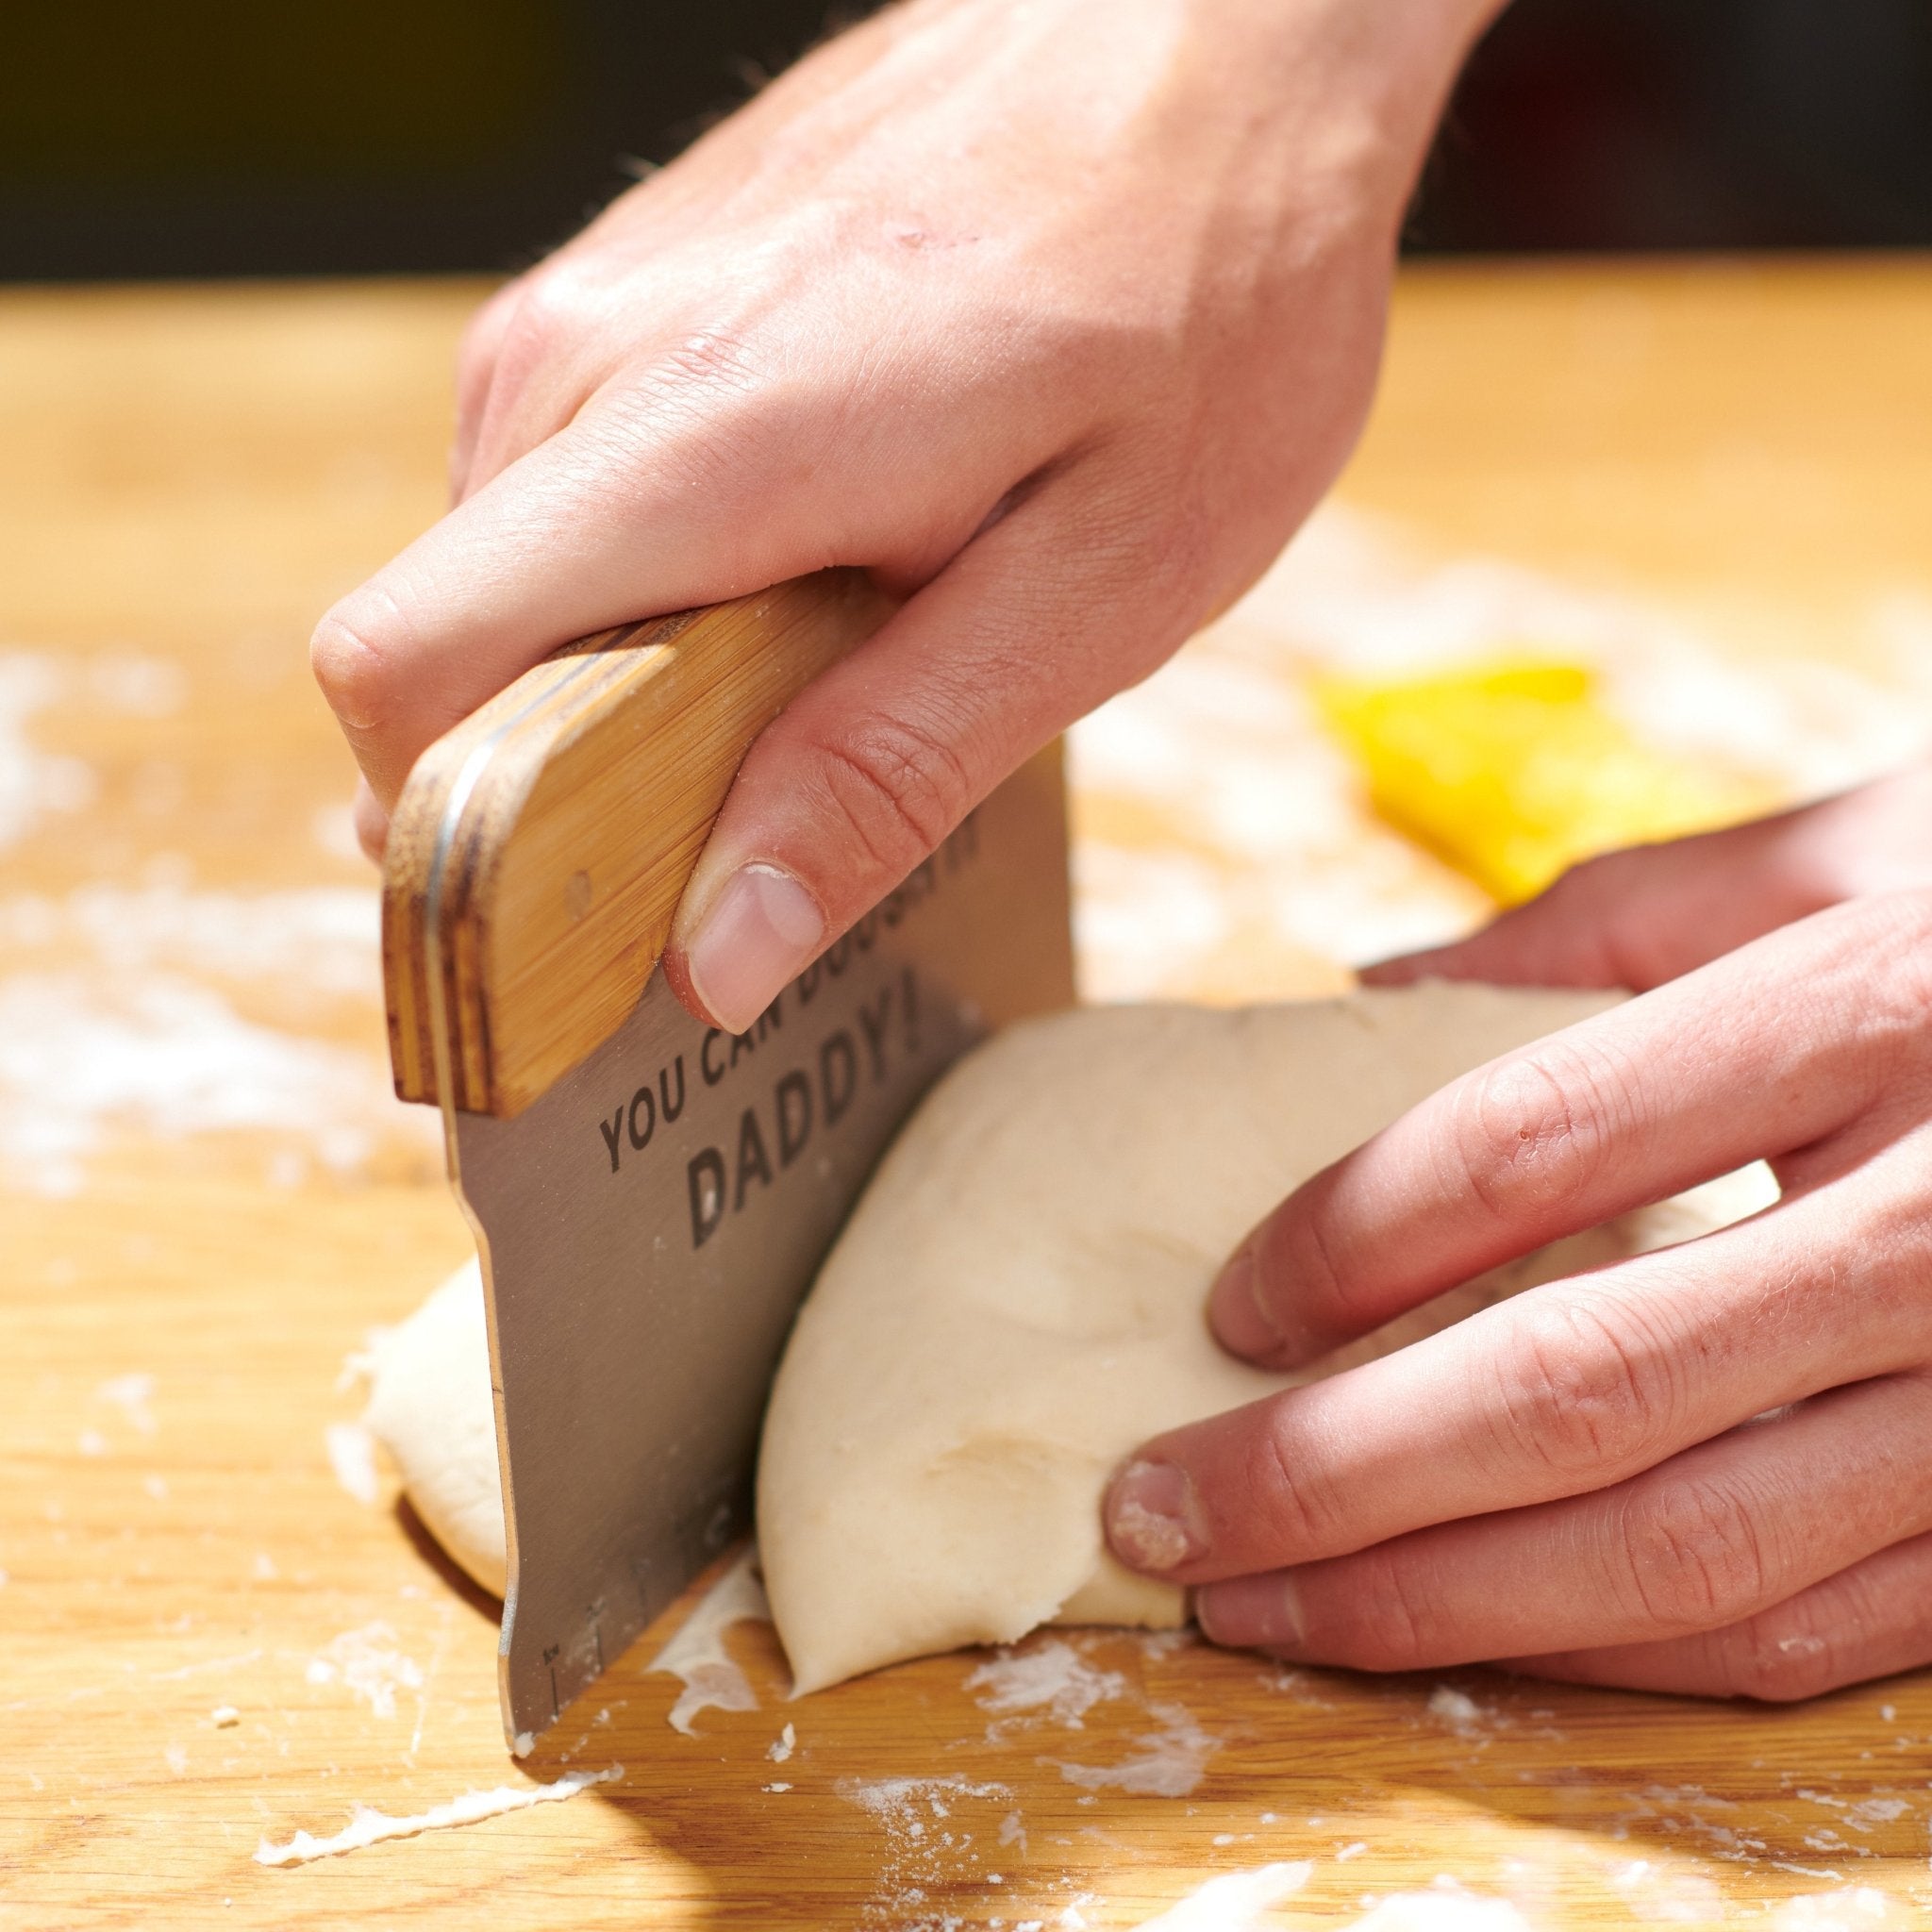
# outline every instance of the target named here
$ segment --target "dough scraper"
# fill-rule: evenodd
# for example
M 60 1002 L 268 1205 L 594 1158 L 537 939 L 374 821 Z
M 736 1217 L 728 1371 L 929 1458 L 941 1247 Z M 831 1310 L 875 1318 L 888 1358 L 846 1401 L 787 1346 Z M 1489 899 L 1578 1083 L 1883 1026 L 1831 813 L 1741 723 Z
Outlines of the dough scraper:
M 1058 745 L 1017 771 L 894 891 L 734 1038 L 692 1020 L 656 970 L 679 896 L 744 752 L 809 679 L 878 627 L 894 607 L 860 573 L 835 569 L 725 604 L 606 631 L 556 652 L 425 752 L 392 818 L 383 877 L 383 965 L 396 1092 L 441 1108 L 450 1179 L 480 1248 L 508 1529 L 508 1580 L 499 1653 L 505 1732 L 520 1756 L 709 1560 L 748 1529 L 753 1465 L 764 1399 L 794 1311 L 870 1172 L 910 1108 L 945 1065 L 991 1027 L 1073 1000 L 1066 822 Z

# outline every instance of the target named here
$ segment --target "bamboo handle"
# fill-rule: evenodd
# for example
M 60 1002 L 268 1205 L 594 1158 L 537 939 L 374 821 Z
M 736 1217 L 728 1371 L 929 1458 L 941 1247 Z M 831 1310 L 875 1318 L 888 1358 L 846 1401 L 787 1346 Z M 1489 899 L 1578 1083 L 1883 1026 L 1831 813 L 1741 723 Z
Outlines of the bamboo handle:
M 555 653 L 430 747 L 415 764 L 393 816 L 383 867 L 383 958 L 395 1091 L 406 1100 L 441 1103 L 434 1028 L 441 1007 L 455 1108 L 506 1118 L 518 1113 L 609 1036 L 629 1014 L 666 942 L 675 908 L 738 766 L 758 733 L 811 678 L 878 627 L 893 606 L 857 571 L 828 570 L 729 603 L 601 633 Z M 431 986 L 432 959 L 441 957 L 441 1001 Z

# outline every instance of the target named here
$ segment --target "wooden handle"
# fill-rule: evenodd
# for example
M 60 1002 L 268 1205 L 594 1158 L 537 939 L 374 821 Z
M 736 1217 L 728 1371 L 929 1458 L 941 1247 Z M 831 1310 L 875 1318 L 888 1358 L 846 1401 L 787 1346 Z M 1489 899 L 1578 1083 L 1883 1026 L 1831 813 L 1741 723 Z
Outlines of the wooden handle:
M 608 1038 L 628 1015 L 667 941 L 675 910 L 737 768 L 758 734 L 808 681 L 881 625 L 893 607 L 859 572 L 834 569 L 722 605 L 601 633 L 558 651 L 430 747 L 415 765 L 393 815 L 383 869 L 383 957 L 395 1090 L 403 1099 L 441 1103 L 434 1026 L 441 1008 L 456 1108 L 512 1117 Z M 441 956 L 441 1002 L 433 996 L 431 960 Z

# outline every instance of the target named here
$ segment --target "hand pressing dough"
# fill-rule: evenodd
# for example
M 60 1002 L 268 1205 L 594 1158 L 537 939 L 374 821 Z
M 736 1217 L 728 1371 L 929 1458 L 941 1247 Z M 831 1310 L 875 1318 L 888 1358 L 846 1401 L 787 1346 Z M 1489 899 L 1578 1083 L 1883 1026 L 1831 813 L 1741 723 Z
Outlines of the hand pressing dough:
M 1479 1279 L 1299 1376 L 1267 1375 L 1223 1356 L 1202 1320 L 1207 1290 L 1223 1257 L 1284 1192 L 1464 1070 L 1614 1003 L 1608 995 L 1438 986 L 1234 1012 L 1172 1007 L 1088 1008 L 1012 1028 L 952 1069 L 902 1132 L 822 1272 L 788 1349 L 768 1414 L 759 1474 L 759 1537 L 773 1610 L 802 1691 L 913 1655 L 1016 1639 L 1043 1622 L 1176 1625 L 1185 1612 L 1180 1591 L 1124 1573 L 1103 1549 L 1097 1507 L 1111 1469 L 1148 1435 L 1394 1348 L 1534 1283 L 1706 1232 L 1775 1197 L 1761 1167 L 1636 1214 Z M 392 1455 L 415 1509 L 453 1559 L 499 1597 L 506 1585 L 505 1531 L 480 1278 L 473 1261 L 375 1344 L 366 1424 Z
M 902 1131 L 822 1271 L 785 1355 L 767 1415 L 758 1478 L 758 1533 L 771 1605 L 801 1693 L 898 1659 L 969 1644 L 1011 1641 L 1046 1621 L 1173 1626 L 1185 1616 L 1181 1591 L 1125 1573 L 1104 1550 L 1098 1508 L 1110 1472 L 1146 1437 L 1389 1351 L 1536 1283 L 1700 1234 L 1769 1203 L 1776 1191 L 1761 1167 L 1573 1239 L 1458 1290 L 1297 1376 L 1267 1374 L 1224 1356 L 1204 1324 L 1205 1295 L 1223 1258 L 1281 1195 L 1461 1072 L 1614 1003 L 1613 996 L 1435 984 L 1332 1001 L 1231 1011 L 1168 1007 L 1081 1009 L 1016 1026 L 969 1056 L 946 1075 Z

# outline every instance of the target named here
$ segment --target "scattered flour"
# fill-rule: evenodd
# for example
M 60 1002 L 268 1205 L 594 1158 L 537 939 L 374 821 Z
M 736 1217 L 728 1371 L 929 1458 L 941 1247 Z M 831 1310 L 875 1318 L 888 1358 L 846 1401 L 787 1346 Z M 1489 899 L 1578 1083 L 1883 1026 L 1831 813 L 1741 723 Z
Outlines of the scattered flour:
M 1394 1894 L 1378 1901 L 1366 1915 L 1354 1923 L 1349 1932 L 1533 1932 L 1532 1926 L 1516 1906 L 1505 1900 L 1480 1897 L 1457 1890 L 1441 1888 L 1425 1891 Z
M 873 1780 L 844 1779 L 836 1786 L 840 1796 L 885 1822 L 890 1828 L 917 1829 L 917 1835 L 924 1836 L 924 1812 L 942 1821 L 950 1817 L 952 1804 L 963 1799 L 1006 1799 L 1011 1795 L 1008 1787 L 995 1783 L 976 1783 L 962 1777 L 911 1776 Z
M 376 1621 L 337 1637 L 307 1665 L 307 1681 L 318 1686 L 338 1682 L 368 1703 L 375 1717 L 391 1720 L 396 1714 L 396 1693 L 399 1689 L 421 1690 L 425 1681 L 420 1666 L 399 1649 L 397 1634 L 386 1622 Z
M 248 893 L 193 889 L 163 870 L 137 888 L 92 881 L 60 898 L 24 893 L 0 900 L 0 943 L 15 951 L 57 946 L 64 959 L 82 946 L 99 966 L 120 973 L 150 973 L 166 968 L 227 981 L 294 983 L 307 994 L 367 999 L 379 988 L 380 902 L 374 888 L 309 888 Z
M 624 1767 L 615 1764 L 605 1771 L 568 1773 L 549 1784 L 469 1792 L 423 1813 L 398 1818 L 358 1804 L 353 1809 L 349 1825 L 324 1840 L 300 1830 L 286 1843 L 277 1845 L 262 1840 L 254 1855 L 255 1862 L 271 1866 L 296 1865 L 355 1850 L 378 1842 L 466 1824 L 539 1805 L 569 1799 L 591 1786 L 620 1779 Z
M 1188 1709 L 1174 1704 L 1151 1704 L 1149 1709 L 1161 1724 L 1159 1731 L 1135 1739 L 1141 1750 L 1117 1764 L 1104 1767 L 1060 1761 L 1058 1768 L 1064 1780 L 1090 1790 L 1110 1788 L 1132 1793 L 1174 1797 L 1189 1795 L 1199 1786 L 1208 1757 L 1219 1748 L 1218 1740 L 1203 1729 Z
M 1458 1729 L 1474 1728 L 1486 1714 L 1481 1707 L 1466 1694 L 1450 1687 L 1441 1685 L 1431 1694 L 1426 1707 L 1430 1714 Z
M 270 1149 L 271 1170 L 292 1184 L 307 1174 L 309 1157 L 339 1174 L 362 1168 L 377 1137 L 403 1136 L 425 1151 L 436 1139 L 429 1111 L 399 1106 L 375 1058 L 242 1015 L 225 989 L 246 988 L 253 1003 L 303 1027 L 318 997 L 367 1002 L 379 987 L 379 904 L 373 889 L 325 888 L 250 893 L 190 890 L 185 860 L 160 855 L 139 888 L 91 882 L 59 898 L 26 892 L 0 899 L 0 946 L 9 969 L 0 983 L 0 1161 L 17 1184 L 51 1194 L 73 1193 L 82 1181 L 79 1162 L 117 1125 L 166 1140 L 212 1131 L 261 1129 L 287 1142 Z
M 1141 1922 L 1139 1932 L 1259 1932 L 1261 1912 L 1304 1888 L 1313 1869 L 1310 1861 L 1275 1862 L 1254 1870 L 1225 1874 L 1210 1879 L 1174 1906 L 1152 1919 Z
M 76 758 L 40 751 L 25 727 L 34 716 L 75 695 L 92 706 L 153 720 L 173 714 L 185 703 L 188 681 L 182 667 L 172 661 L 131 653 L 106 653 L 86 660 L 34 651 L 0 651 L 0 845 L 16 842 L 36 829 L 44 816 L 81 810 L 93 802 L 99 789 L 93 769 Z
M 1769 1923 L 1779 1932 L 1873 1932 L 1873 1928 L 1894 1926 L 1901 1927 L 1921 1924 L 1913 1907 L 1898 1907 L 1875 1887 L 1847 1887 L 1831 1892 L 1803 1896 L 1787 1901 Z
M 869 1814 L 885 1831 L 885 1849 L 877 1869 L 878 1889 L 866 1914 L 868 1921 L 897 1928 L 908 1926 L 908 1917 L 922 1928 L 958 1923 L 948 1920 L 930 1920 L 919 1909 L 927 1903 L 932 1889 L 946 1882 L 973 1833 L 954 1815 L 962 1806 L 1010 1801 L 1010 1789 L 1001 1784 L 974 1782 L 963 1777 L 912 1776 L 872 1780 L 843 1779 L 836 1787 L 839 1796 Z
M 779 1738 L 768 1747 L 767 1757 L 774 1763 L 783 1763 L 789 1760 L 792 1755 L 796 1745 L 795 1726 L 788 1722 L 782 1728 Z
M 98 1385 L 93 1393 L 93 1401 L 118 1408 L 126 1424 L 142 1436 L 152 1437 L 158 1429 L 152 1407 L 157 1382 L 153 1374 L 134 1372 L 108 1378 Z
M 79 759 L 43 753 L 35 748 L 25 729 L 28 720 L 58 700 L 68 682 L 61 666 L 53 658 L 36 652 L 0 652 L 0 846 L 16 842 L 33 830 L 45 813 L 80 810 L 92 801 L 97 787 L 92 770 Z
M 1122 1695 L 1127 1686 L 1121 1674 L 1096 1669 L 1066 1641 L 1052 1638 L 1025 1650 L 1005 1650 L 969 1674 L 964 1682 L 981 1709 L 999 1715 L 1044 1710 L 1055 1722 L 1079 1729 L 1085 1714 L 1096 1705 Z
M 1623 1898 L 1635 1919 L 1647 1923 L 1708 1924 L 1722 1922 L 1724 1915 L 1723 1894 L 1713 1880 L 1701 1874 L 1678 1869 L 1643 1857 L 1616 1864 L 1607 1874 L 1610 1887 Z
M 668 1715 L 670 1724 L 688 1738 L 697 1736 L 692 1720 L 703 1710 L 750 1711 L 759 1708 L 758 1695 L 741 1667 L 731 1658 L 724 1640 L 725 1631 L 739 1621 L 770 1621 L 770 1609 L 757 1568 L 756 1545 L 739 1555 L 647 1668 L 677 1676 L 685 1687 Z
M 123 984 L 84 985 L 70 974 L 22 973 L 0 981 L 0 1170 L 36 1191 L 58 1195 L 75 1193 L 83 1181 L 79 1159 L 100 1145 L 110 1124 L 129 1125 L 155 1139 L 175 1140 L 200 1133 L 254 1129 L 297 1135 L 333 1170 L 351 1173 L 363 1166 L 376 1127 L 395 1129 L 400 1113 L 373 1058 L 263 1026 L 242 1019 L 218 991 L 176 976 L 158 973 Z
M 1850 1804 L 1846 1808 L 1846 1818 L 1854 1829 L 1869 1832 L 1877 1824 L 1892 1822 L 1907 1814 L 1912 1807 L 1907 1800 L 1893 1797 L 1874 1797 Z

